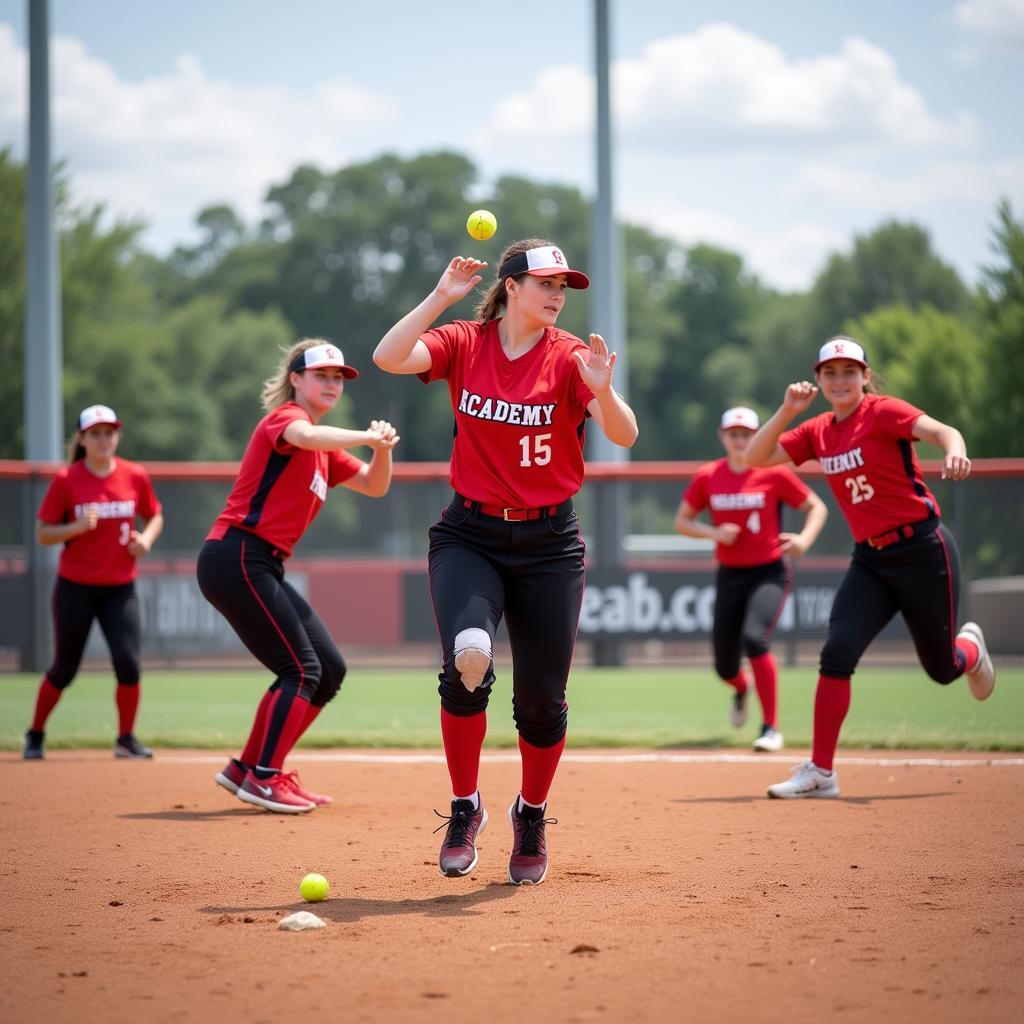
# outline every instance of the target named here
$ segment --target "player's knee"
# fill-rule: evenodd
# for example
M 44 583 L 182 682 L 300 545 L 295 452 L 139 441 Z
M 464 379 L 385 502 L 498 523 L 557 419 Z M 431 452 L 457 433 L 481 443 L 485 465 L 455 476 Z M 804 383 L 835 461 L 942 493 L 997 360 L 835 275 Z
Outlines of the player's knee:
M 841 645 L 826 643 L 820 655 L 820 674 L 834 678 L 850 678 L 856 669 L 857 659 L 850 651 Z
M 320 687 L 322 676 L 320 661 L 316 657 L 312 657 L 295 664 L 287 671 L 281 673 L 279 677 L 280 687 L 283 692 L 296 694 L 312 703 Z
M 738 658 L 716 658 L 715 663 L 715 671 L 719 678 L 723 680 L 729 680 L 734 678 L 740 672 L 740 662 Z
M 347 666 L 340 652 L 334 652 L 328 655 L 321 655 L 321 677 L 320 682 L 312 701 L 313 706 L 323 707 L 335 698 L 340 689 L 347 670 Z
M 51 667 L 45 674 L 46 679 L 50 682 L 52 686 L 58 690 L 62 690 L 68 687 L 74 679 L 76 671 L 57 665 Z
M 141 667 L 138 659 L 129 655 L 122 655 L 113 659 L 114 674 L 117 681 L 120 685 L 130 685 L 138 682 L 141 674 Z
M 752 658 L 759 657 L 768 653 L 770 649 L 769 645 L 762 636 L 749 635 L 744 637 L 744 652 L 748 658 Z
M 948 685 L 960 677 L 964 672 L 963 666 L 955 663 L 951 663 L 947 666 L 927 665 L 923 666 L 928 676 L 935 682 L 941 685 Z
M 490 687 L 478 687 L 471 691 L 464 685 L 458 672 L 444 671 L 439 676 L 440 684 L 438 688 L 442 708 L 450 714 L 458 716 L 466 716 L 478 714 L 486 710 L 489 701 Z
M 514 718 L 518 732 L 526 742 L 538 747 L 549 747 L 559 742 L 566 735 L 568 706 L 563 699 L 555 699 L 539 697 L 518 697 L 514 699 Z

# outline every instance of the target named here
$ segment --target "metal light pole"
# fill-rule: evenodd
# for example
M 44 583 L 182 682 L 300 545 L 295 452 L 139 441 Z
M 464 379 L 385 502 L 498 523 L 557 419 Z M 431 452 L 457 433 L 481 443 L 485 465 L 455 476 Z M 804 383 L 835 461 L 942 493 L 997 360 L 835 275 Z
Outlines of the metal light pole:
M 610 77 L 610 43 L 609 0 L 595 0 L 596 142 L 597 186 L 593 212 L 591 267 L 593 271 L 594 287 L 591 293 L 591 318 L 594 330 L 604 336 L 611 350 L 616 351 L 615 386 L 620 395 L 628 399 L 628 361 L 623 277 L 621 271 L 621 237 L 614 221 Z M 628 527 L 628 498 L 626 482 L 610 481 L 598 485 L 595 496 L 595 546 L 598 568 L 619 568 L 624 562 L 623 540 Z M 628 462 L 628 450 L 612 443 L 599 430 L 591 431 L 590 455 L 601 462 Z M 625 645 L 620 639 L 603 638 L 594 641 L 594 659 L 598 665 L 622 665 L 625 659 Z
M 31 461 L 53 461 L 61 458 L 63 423 L 61 393 L 62 356 L 58 258 L 53 223 L 53 189 L 50 141 L 49 0 L 28 0 L 29 46 L 29 136 L 28 140 L 26 318 L 24 398 L 25 402 L 25 457 Z M 29 559 L 29 579 L 31 598 L 31 635 L 22 651 L 22 669 L 42 670 L 48 662 L 51 646 L 49 598 L 56 558 L 55 548 L 42 549 L 34 540 L 35 514 L 46 482 L 32 477 L 27 490 L 24 533 Z

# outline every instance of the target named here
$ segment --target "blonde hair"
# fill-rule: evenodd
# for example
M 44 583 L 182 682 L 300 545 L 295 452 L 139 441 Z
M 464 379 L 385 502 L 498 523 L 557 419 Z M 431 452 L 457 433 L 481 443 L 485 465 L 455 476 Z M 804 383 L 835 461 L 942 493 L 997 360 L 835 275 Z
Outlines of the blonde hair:
M 299 341 L 286 350 L 282 349 L 284 354 L 273 375 L 264 381 L 260 399 L 263 409 L 269 412 L 295 399 L 295 389 L 290 381 L 291 364 L 299 354 L 312 347 L 330 343 L 324 338 L 306 338 Z
M 506 305 L 506 280 L 500 277 L 501 267 L 512 257 L 532 249 L 555 245 L 551 240 L 536 238 L 515 241 L 505 249 L 498 261 L 497 276 L 479 302 L 474 312 L 475 319 L 480 323 L 484 323 L 501 315 Z M 525 275 L 516 275 L 517 279 Z

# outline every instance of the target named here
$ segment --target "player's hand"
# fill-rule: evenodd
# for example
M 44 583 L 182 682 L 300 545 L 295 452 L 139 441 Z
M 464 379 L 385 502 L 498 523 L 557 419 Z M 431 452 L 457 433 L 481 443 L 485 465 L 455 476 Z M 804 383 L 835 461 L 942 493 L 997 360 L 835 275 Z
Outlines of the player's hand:
M 610 391 L 612 384 L 613 371 L 617 358 L 617 353 L 610 353 L 602 335 L 591 333 L 589 337 L 589 350 L 585 356 L 579 348 L 571 353 L 577 364 L 582 380 L 595 395 Z
M 390 450 L 396 446 L 400 438 L 392 424 L 388 421 L 372 420 L 367 433 L 367 444 L 374 449 Z
M 462 299 L 479 284 L 482 278 L 479 272 L 487 266 L 486 262 L 471 258 L 454 257 L 446 269 L 434 290 L 437 295 L 445 300 L 449 306 Z
M 786 532 L 779 533 L 781 551 L 783 554 L 792 558 L 798 558 L 806 552 L 807 546 L 800 535 Z
M 794 416 L 804 412 L 810 407 L 819 391 L 817 386 L 807 381 L 801 381 L 788 385 L 783 402 L 783 408 Z
M 971 471 L 971 460 L 965 456 L 953 455 L 947 455 L 943 459 L 941 474 L 941 479 L 948 479 L 956 481 L 966 479 L 969 475 Z
M 130 534 L 130 538 L 127 547 L 128 552 L 135 557 L 142 557 L 149 553 L 151 549 L 150 542 L 146 539 L 142 533 L 133 529 Z
M 89 532 L 97 528 L 99 520 L 98 512 L 95 508 L 87 507 L 77 521 L 79 526 L 79 532 L 84 533 Z
M 732 523 L 724 523 L 715 529 L 715 539 L 718 544 L 725 546 L 731 546 L 736 540 L 741 532 L 741 528 L 738 524 Z

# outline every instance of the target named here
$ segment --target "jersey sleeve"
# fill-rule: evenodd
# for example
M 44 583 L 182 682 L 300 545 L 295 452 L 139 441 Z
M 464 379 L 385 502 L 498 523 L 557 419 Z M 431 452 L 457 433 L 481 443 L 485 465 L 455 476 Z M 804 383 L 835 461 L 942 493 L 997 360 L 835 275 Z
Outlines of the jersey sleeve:
M 364 464 L 360 459 L 346 451 L 340 450 L 329 453 L 330 457 L 328 467 L 328 486 L 333 487 L 341 484 L 358 473 Z
M 924 411 L 901 399 L 883 396 L 878 402 L 875 408 L 879 421 L 887 432 L 901 439 L 912 439 L 914 423 L 923 415 Z
M 39 520 L 49 525 L 58 525 L 68 521 L 71 502 L 67 476 L 66 472 L 60 472 L 51 482 L 44 497 L 37 514 Z
M 805 422 L 793 429 L 783 433 L 779 439 L 779 443 L 787 453 L 795 465 L 799 465 L 806 461 L 817 457 L 812 444 L 812 419 Z
M 704 471 L 698 471 L 692 479 L 689 485 L 684 491 L 682 500 L 686 502 L 696 512 L 702 511 L 707 507 L 709 499 L 708 476 Z
M 139 516 L 147 520 L 151 519 L 162 511 L 162 506 L 156 495 L 149 474 L 140 465 L 137 469 L 136 480 L 137 502 L 136 509 Z
M 779 498 L 786 504 L 794 508 L 799 508 L 807 499 L 811 492 L 804 482 L 791 470 L 784 466 L 779 466 L 775 481 L 776 492 Z
M 260 426 L 273 450 L 281 454 L 288 454 L 297 451 L 296 446 L 289 444 L 283 437 L 284 431 L 291 422 L 298 420 L 311 421 L 309 416 L 299 405 L 287 403 L 269 413 L 263 420 Z
M 416 375 L 425 383 L 451 378 L 460 346 L 467 344 L 478 335 L 481 325 L 475 322 L 455 321 L 427 331 L 421 338 L 430 352 L 432 361 L 431 368 Z

